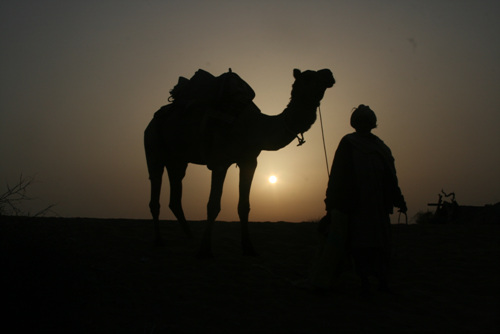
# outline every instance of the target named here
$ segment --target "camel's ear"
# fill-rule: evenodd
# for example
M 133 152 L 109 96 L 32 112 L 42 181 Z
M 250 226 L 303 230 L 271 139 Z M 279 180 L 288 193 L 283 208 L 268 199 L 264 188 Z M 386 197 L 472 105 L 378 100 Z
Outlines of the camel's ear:
M 301 73 L 302 72 L 298 69 L 294 69 L 293 72 L 294 77 L 296 80 Z

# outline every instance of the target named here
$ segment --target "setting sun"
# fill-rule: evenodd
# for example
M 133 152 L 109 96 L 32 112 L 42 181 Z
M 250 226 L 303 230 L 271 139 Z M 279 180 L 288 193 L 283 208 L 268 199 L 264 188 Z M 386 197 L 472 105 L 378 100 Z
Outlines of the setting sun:
M 269 180 L 269 182 L 273 184 L 277 182 L 277 177 L 273 175 L 271 176 L 270 176 L 268 180 Z

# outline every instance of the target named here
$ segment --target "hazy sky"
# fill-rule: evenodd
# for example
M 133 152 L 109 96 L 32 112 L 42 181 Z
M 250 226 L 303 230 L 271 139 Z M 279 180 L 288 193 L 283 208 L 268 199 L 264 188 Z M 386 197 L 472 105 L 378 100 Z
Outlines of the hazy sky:
M 255 102 L 264 113 L 273 115 L 282 112 L 289 100 L 294 70 L 331 68 L 337 84 L 327 91 L 321 105 L 329 163 L 342 136 L 350 132 L 349 119 L 352 108 L 360 104 L 370 105 L 378 116 L 379 126 L 374 132 L 390 146 L 395 158 L 401 187 L 408 203 L 410 216 L 427 208 L 441 190 L 454 191 L 460 204 L 481 205 L 500 201 L 500 81 L 499 77 L 500 41 L 500 2 L 476 0 L 388 1 L 269 1 L 125 1 L 43 1 L 2 0 L 0 6 L 0 184 L 13 184 L 21 173 L 37 177 L 30 194 L 39 199 L 26 208 L 28 212 L 52 203 L 60 216 L 70 217 L 149 218 L 149 184 L 143 146 L 143 131 L 157 109 L 167 103 L 168 93 L 180 76 L 190 77 L 200 67 L 218 76 L 230 67 L 250 84 L 256 92 Z M 252 188 L 250 221 L 305 221 L 317 219 L 323 215 L 327 175 L 319 119 L 305 135 L 306 144 L 298 148 L 294 142 L 278 152 L 262 152 Z M 210 173 L 205 166 L 190 165 L 186 176 L 183 203 L 188 220 L 204 220 L 210 183 Z M 236 220 L 238 168 L 231 166 L 225 183 L 220 220 Z M 174 219 L 168 208 L 168 182 L 165 178 L 161 219 Z M 279 181 L 273 185 L 268 182 L 269 175 L 276 175 Z

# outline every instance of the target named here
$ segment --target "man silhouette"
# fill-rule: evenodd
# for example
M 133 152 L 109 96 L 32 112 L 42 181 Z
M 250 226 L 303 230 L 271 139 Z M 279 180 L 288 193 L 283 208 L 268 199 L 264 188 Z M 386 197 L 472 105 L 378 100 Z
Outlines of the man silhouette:
M 390 217 L 394 206 L 399 208 L 401 212 L 406 213 L 407 209 L 405 201 L 398 184 L 393 156 L 388 146 L 371 132 L 377 125 L 377 119 L 375 113 L 368 106 L 360 105 L 351 114 L 350 124 L 356 131 L 343 137 L 337 148 L 331 170 L 325 202 L 328 215 L 334 220 L 339 217 L 345 217 L 347 240 L 346 244 L 353 258 L 357 274 L 360 276 L 362 284 L 362 296 L 367 298 L 370 294 L 370 286 L 368 278 L 372 274 L 378 278 L 380 285 L 380 290 L 390 292 L 388 285 L 388 279 L 391 250 Z

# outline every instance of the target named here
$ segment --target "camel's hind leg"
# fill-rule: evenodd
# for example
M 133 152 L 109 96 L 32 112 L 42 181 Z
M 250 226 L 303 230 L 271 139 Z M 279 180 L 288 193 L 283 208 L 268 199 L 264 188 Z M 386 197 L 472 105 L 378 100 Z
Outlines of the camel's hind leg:
M 191 238 L 193 236 L 190 228 L 187 222 L 183 211 L 182 204 L 182 181 L 185 175 L 188 163 L 175 163 L 173 164 L 167 164 L 166 168 L 168 173 L 170 184 L 170 198 L 169 207 L 179 222 L 182 229 L 187 236 Z
M 209 258 L 213 257 L 211 245 L 212 230 L 216 219 L 221 209 L 221 201 L 223 186 L 227 171 L 227 169 L 219 169 L 217 170 L 212 170 L 211 189 L 209 199 L 207 206 L 207 224 L 204 232 L 202 238 L 201 244 L 197 256 L 200 258 Z
M 249 234 L 249 223 L 248 219 L 250 210 L 250 190 L 253 178 L 257 165 L 257 161 L 256 160 L 243 163 L 239 163 L 240 171 L 239 193 L 238 214 L 240 219 L 242 231 L 242 244 L 243 254 L 249 256 L 258 256 L 251 241 Z

